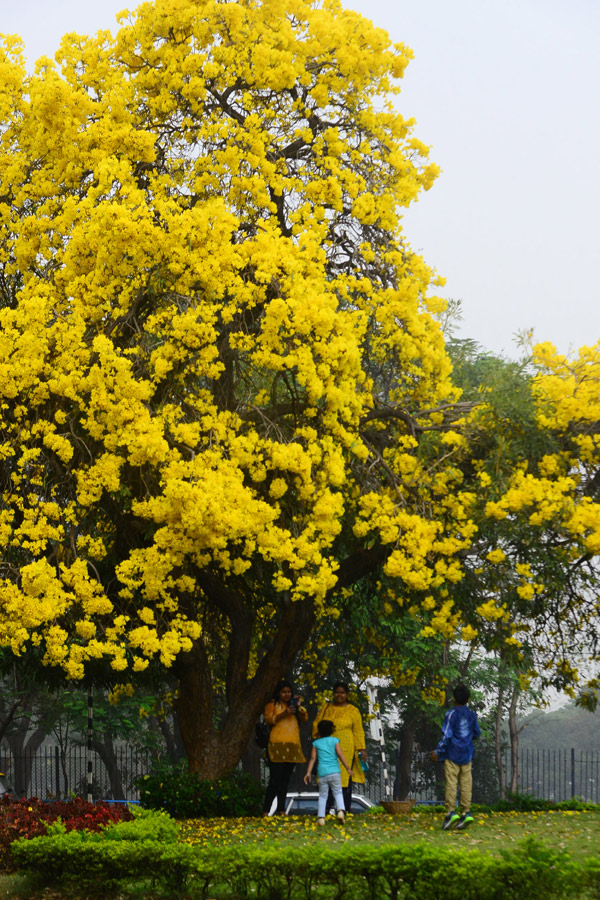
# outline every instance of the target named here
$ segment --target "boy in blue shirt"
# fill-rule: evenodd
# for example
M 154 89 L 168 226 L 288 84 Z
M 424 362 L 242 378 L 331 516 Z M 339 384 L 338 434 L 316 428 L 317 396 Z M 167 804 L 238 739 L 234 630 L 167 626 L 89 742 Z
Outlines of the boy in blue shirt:
M 464 830 L 474 821 L 470 811 L 472 792 L 472 777 L 471 764 L 474 753 L 473 741 L 481 735 L 476 713 L 467 706 L 470 695 L 469 689 L 464 685 L 459 685 L 454 688 L 453 695 L 454 708 L 446 713 L 442 728 L 442 736 L 435 750 L 429 754 L 434 762 L 440 760 L 444 761 L 446 815 L 442 825 L 443 830 Z M 460 814 L 456 810 L 457 787 L 460 786 Z
M 334 724 L 331 720 L 324 719 L 319 722 L 317 728 L 320 737 L 313 741 L 312 751 L 304 781 L 308 785 L 315 763 L 318 759 L 317 771 L 319 786 L 318 811 L 318 824 L 324 826 L 328 793 L 330 788 L 333 795 L 338 819 L 343 823 L 345 818 L 345 812 L 341 781 L 340 761 L 344 766 L 351 778 L 353 773 L 341 749 L 339 739 L 333 736 Z

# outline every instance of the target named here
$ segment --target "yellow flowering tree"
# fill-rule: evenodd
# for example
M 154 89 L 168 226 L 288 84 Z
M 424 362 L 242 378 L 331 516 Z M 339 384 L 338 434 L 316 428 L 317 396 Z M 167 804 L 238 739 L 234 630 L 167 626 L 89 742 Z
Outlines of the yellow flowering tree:
M 584 348 L 572 359 L 557 354 L 551 345 L 538 345 L 526 359 L 512 362 L 481 351 L 473 341 L 450 341 L 449 348 L 454 365 L 454 380 L 472 407 L 460 425 L 463 438 L 451 461 L 463 473 L 462 498 L 476 527 L 469 545 L 461 554 L 461 578 L 426 591 L 411 591 L 396 579 L 378 575 L 341 599 L 342 614 L 336 623 L 326 623 L 309 646 L 307 669 L 321 680 L 345 660 L 358 680 L 384 671 L 396 687 L 419 685 L 425 708 L 432 699 L 443 702 L 447 681 L 458 676 L 438 661 L 430 671 L 442 640 L 449 660 L 451 647 L 458 649 L 463 678 L 476 679 L 465 667 L 480 652 L 498 655 L 497 689 L 506 698 L 506 676 L 514 687 L 513 700 L 533 685 L 577 693 L 590 706 L 596 701 L 598 684 L 591 663 L 598 659 L 598 629 L 600 569 L 598 552 L 600 461 L 598 450 L 600 378 L 600 346 Z M 425 468 L 428 446 L 422 439 L 415 459 Z M 399 619 L 397 597 L 401 591 L 407 616 Z
M 464 430 L 468 438 L 463 467 L 477 497 L 470 510 L 478 532 L 464 559 L 463 576 L 453 595 L 462 614 L 463 635 L 494 651 L 521 676 L 522 688 L 535 676 L 541 686 L 550 685 L 592 700 L 598 685 L 590 665 L 598 657 L 597 626 L 599 612 L 600 558 L 599 452 L 600 342 L 567 359 L 550 344 L 535 345 L 529 358 L 517 364 L 485 355 L 466 362 L 458 357 L 454 376 L 465 385 L 465 396 L 477 401 Z
M 403 589 L 424 598 L 461 578 L 459 555 L 473 536 L 460 470 L 452 463 L 462 438 L 447 428 L 463 408 L 457 405 L 427 266 L 401 239 L 400 213 L 437 174 L 408 122 L 390 104 L 411 52 L 336 0 L 156 0 L 121 18 L 117 35 L 65 36 L 55 61 L 40 59 L 33 76 L 26 77 L 18 38 L 4 38 L 0 55 L 0 443 L 1 510 L 0 643 L 20 655 L 30 648 L 72 680 L 112 667 L 119 697 L 150 664 L 165 667 L 178 677 L 177 709 L 191 768 L 213 778 L 236 764 L 271 688 L 321 620 L 339 615 L 338 593 L 381 566 L 398 585 L 396 608 L 404 604 Z M 446 591 L 434 622 L 443 633 L 458 618 Z

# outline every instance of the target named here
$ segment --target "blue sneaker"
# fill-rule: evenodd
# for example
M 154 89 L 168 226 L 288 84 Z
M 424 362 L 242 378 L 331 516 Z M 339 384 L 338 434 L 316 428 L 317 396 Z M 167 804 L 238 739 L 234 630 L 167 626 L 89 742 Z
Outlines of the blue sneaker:
M 459 814 L 455 811 L 454 811 L 447 814 L 443 821 L 442 826 L 442 830 L 452 830 L 456 826 L 460 819 Z
M 464 831 L 475 821 L 470 811 L 467 811 L 459 818 L 456 824 L 456 831 Z

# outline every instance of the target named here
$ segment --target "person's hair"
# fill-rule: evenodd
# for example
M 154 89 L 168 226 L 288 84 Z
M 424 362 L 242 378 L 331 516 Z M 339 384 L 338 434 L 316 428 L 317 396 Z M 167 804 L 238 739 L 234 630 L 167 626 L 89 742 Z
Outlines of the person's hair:
M 470 691 L 467 686 L 463 684 L 459 684 L 454 688 L 453 692 L 453 696 L 458 705 L 466 705 L 470 697 Z
M 336 682 L 333 686 L 333 691 L 334 693 L 336 689 L 341 688 L 348 694 L 350 691 L 349 686 L 345 683 L 344 683 L 340 681 Z
M 276 702 L 280 699 L 280 693 L 283 688 L 288 687 L 292 693 L 293 697 L 294 691 L 292 684 L 286 679 L 281 679 L 276 686 L 273 693 L 273 698 Z
M 332 735 L 335 729 L 335 726 L 333 721 L 327 719 L 323 719 L 317 723 L 317 729 L 320 737 L 327 737 Z

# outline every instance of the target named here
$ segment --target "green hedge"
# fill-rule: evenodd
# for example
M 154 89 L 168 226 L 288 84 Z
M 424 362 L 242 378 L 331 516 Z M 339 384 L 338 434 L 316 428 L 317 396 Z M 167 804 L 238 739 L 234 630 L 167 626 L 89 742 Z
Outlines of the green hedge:
M 586 810 L 593 811 L 599 809 L 598 804 L 591 803 L 583 800 L 579 795 L 567 800 L 558 802 L 541 798 L 525 793 L 516 792 L 508 795 L 506 800 L 497 802 L 489 807 L 493 811 L 517 811 L 522 812 L 563 810 L 582 811 Z
M 201 850 L 177 841 L 177 825 L 155 813 L 145 813 L 133 823 L 116 824 L 101 834 L 62 831 L 55 825 L 48 836 L 15 842 L 12 851 L 17 868 L 35 876 L 39 887 L 48 887 L 89 897 L 114 896 L 133 882 L 151 883 L 154 893 L 167 895 L 244 900 L 498 900 L 535 900 L 578 896 L 585 888 L 588 897 L 600 897 L 600 862 L 593 859 L 578 867 L 566 856 L 530 839 L 498 857 L 472 850 L 437 849 L 428 845 L 346 846 L 340 849 L 325 847 L 247 847 Z
M 588 802 L 577 796 L 565 801 L 553 801 L 535 797 L 527 794 L 510 794 L 506 800 L 497 802 L 493 804 L 481 804 L 473 803 L 471 807 L 472 811 L 484 813 L 504 812 L 568 811 L 600 811 L 600 804 Z M 417 805 L 416 809 L 420 814 L 429 813 L 437 815 L 445 813 L 445 806 L 442 802 L 438 804 L 427 804 Z

